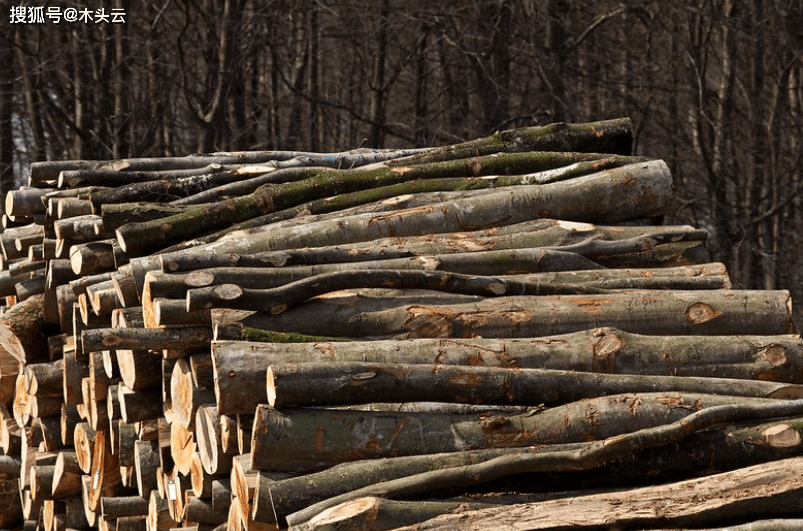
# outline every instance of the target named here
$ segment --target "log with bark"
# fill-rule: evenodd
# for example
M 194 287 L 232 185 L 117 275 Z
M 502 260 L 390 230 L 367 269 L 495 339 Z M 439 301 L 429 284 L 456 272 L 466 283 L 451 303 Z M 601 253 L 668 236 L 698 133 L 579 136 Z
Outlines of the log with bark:
M 615 327 L 629 332 L 656 335 L 776 335 L 792 333 L 793 328 L 788 291 L 723 291 L 719 290 L 683 291 L 638 290 L 633 292 L 616 292 L 604 295 L 518 296 L 485 299 L 478 302 L 468 302 L 459 298 L 424 298 L 419 294 L 409 303 L 397 295 L 373 296 L 362 291 L 341 290 L 323 298 L 318 298 L 276 315 L 265 312 L 256 312 L 241 320 L 242 324 L 253 328 L 278 332 L 302 333 L 315 336 L 387 339 L 470 337 L 535 337 L 579 331 L 601 326 Z

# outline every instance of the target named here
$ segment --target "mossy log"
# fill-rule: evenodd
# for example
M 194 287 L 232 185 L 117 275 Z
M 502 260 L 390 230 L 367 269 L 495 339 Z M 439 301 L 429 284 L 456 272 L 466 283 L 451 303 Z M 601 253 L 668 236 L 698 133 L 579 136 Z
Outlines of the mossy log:
M 579 221 L 610 222 L 660 214 L 671 195 L 671 177 L 668 169 L 663 161 L 652 161 L 627 166 L 561 182 L 545 185 L 518 186 L 442 206 L 424 208 L 416 217 L 403 210 L 395 211 L 385 216 L 386 222 L 394 220 L 387 229 L 399 236 L 432 232 L 434 225 L 440 225 L 440 232 L 466 230 L 466 226 L 481 227 L 509 224 L 544 217 L 555 217 Z M 150 249 L 229 225 L 248 218 L 275 211 L 278 207 L 273 192 L 265 190 L 244 197 L 223 202 L 209 208 L 200 208 L 187 213 L 140 224 L 135 223 L 124 225 L 117 230 L 118 240 L 125 251 L 136 255 Z M 350 237 L 349 241 L 365 241 L 366 237 Z M 383 230 L 375 219 L 373 230 Z M 334 244 L 338 241 L 323 241 L 319 244 Z M 390 235 L 380 232 L 371 238 Z M 342 225 L 342 220 L 333 220 L 337 225 Z M 592 202 L 588 201 L 589 196 L 596 199 Z M 451 218 L 450 224 L 443 218 Z

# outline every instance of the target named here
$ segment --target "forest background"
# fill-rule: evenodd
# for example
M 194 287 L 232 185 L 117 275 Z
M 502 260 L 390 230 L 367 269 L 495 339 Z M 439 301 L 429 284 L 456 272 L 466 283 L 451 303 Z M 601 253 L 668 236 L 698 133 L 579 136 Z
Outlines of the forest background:
M 666 223 L 687 223 L 709 230 L 708 259 L 726 263 L 736 288 L 791 290 L 800 330 L 803 284 L 803 2 L 783 0 L 469 0 L 85 0 L 71 2 L 0 0 L 0 194 L 25 182 L 25 166 L 32 161 L 182 155 L 197 152 L 280 149 L 336 152 L 357 147 L 421 147 L 460 142 L 502 129 L 560 121 L 579 122 L 630 116 L 635 128 L 634 153 L 666 160 L 676 181 L 677 203 Z M 76 22 L 13 23 L 13 8 L 44 7 L 125 13 L 124 23 Z

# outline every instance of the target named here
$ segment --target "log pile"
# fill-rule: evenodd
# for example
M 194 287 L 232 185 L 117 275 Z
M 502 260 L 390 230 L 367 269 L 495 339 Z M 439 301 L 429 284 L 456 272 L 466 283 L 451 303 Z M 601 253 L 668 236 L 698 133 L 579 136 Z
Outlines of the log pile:
M 788 292 L 733 290 L 725 266 L 701 259 L 705 230 L 660 224 L 672 201 L 672 177 L 663 161 L 631 156 L 632 130 L 628 119 L 516 129 L 450 147 L 414 150 L 358 150 L 342 153 L 254 152 L 113 161 L 57 161 L 32 164 L 29 185 L 6 196 L 0 286 L 5 303 L 0 320 L 0 527 L 62 531 L 70 529 L 134 530 L 203 529 L 479 529 L 490 525 L 520 529 L 709 527 L 769 519 L 773 529 L 799 528 L 803 485 L 803 341 L 793 330 Z

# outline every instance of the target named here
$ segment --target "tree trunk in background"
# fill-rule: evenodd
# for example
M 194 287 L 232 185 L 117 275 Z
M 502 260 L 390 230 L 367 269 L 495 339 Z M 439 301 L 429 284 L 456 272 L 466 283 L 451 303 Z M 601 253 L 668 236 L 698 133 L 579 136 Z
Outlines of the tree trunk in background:
M 14 49 L 15 29 L 10 23 L 9 12 L 12 5 L 11 0 L 0 0 L 0 42 L 0 196 L 5 197 L 8 191 L 14 187 L 14 144 L 12 120 L 13 116 L 14 74 Z
M 481 130 L 489 134 L 501 129 L 508 117 L 510 100 L 510 64 L 511 20 L 513 8 L 510 0 L 483 0 L 477 3 L 478 17 L 485 29 L 486 38 L 480 41 L 480 51 L 473 57 L 475 74 L 478 86 L 479 97 L 482 102 L 482 121 Z
M 568 121 L 573 113 L 570 109 L 566 83 L 565 69 L 566 53 L 566 14 L 571 3 L 567 0 L 548 0 L 547 15 L 547 44 L 546 48 L 547 60 L 546 72 L 544 74 L 548 92 L 551 96 L 551 101 L 547 108 L 550 113 L 550 121 Z
M 368 136 L 367 147 L 379 148 L 383 145 L 385 116 L 385 95 L 387 90 L 385 76 L 387 56 L 389 14 L 390 10 L 389 0 L 382 0 L 379 19 L 379 26 L 377 30 L 377 48 L 374 57 L 373 73 L 371 82 L 370 117 L 370 128 Z
M 114 60 L 113 83 L 114 90 L 113 103 L 113 116 L 107 118 L 111 120 L 113 145 L 112 150 L 112 157 L 117 158 L 129 157 L 130 152 L 127 130 L 125 123 L 129 118 L 128 114 L 130 71 L 130 61 L 131 63 L 129 40 L 127 33 L 128 26 L 124 24 L 113 25 L 114 53 Z M 127 13 L 130 9 L 130 0 L 117 0 L 114 5 Z

